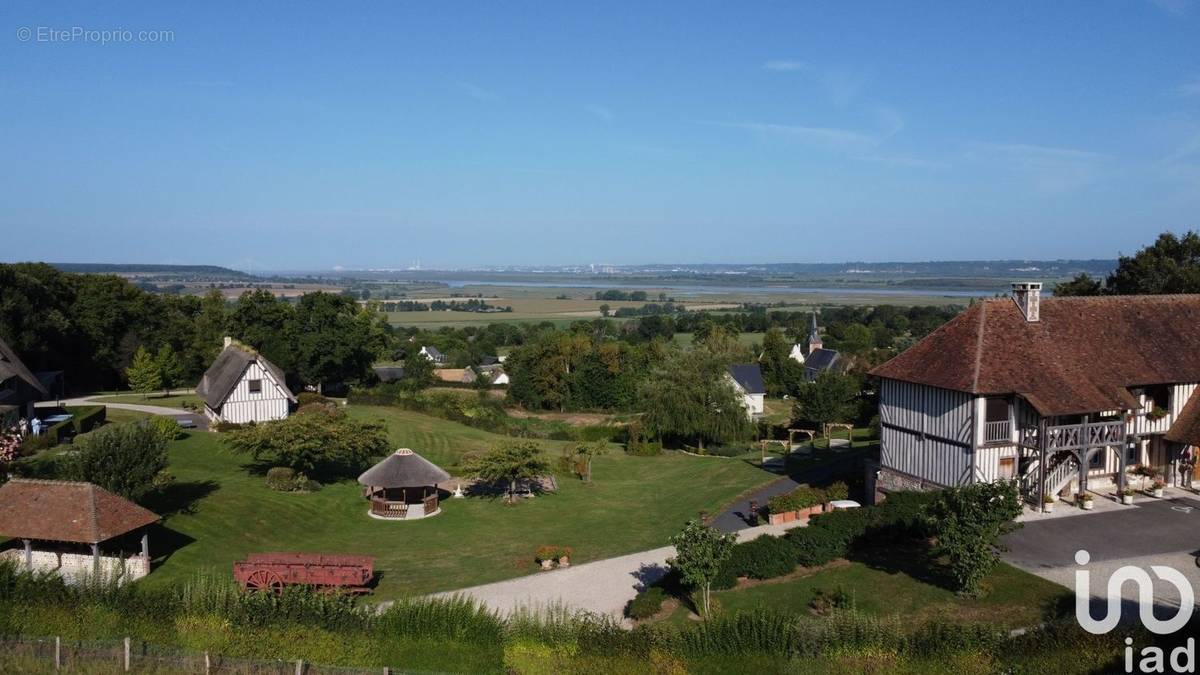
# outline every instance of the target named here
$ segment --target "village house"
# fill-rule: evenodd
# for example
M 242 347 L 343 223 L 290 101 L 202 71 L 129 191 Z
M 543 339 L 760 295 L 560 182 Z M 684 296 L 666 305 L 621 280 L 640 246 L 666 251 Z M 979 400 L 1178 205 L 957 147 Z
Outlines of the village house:
M 434 346 L 422 346 L 419 352 L 420 355 L 428 359 L 436 365 L 441 365 L 445 364 L 447 360 L 444 354 Z
M 809 381 L 815 380 L 820 373 L 834 369 L 839 366 L 839 354 L 836 350 L 824 349 L 817 322 L 816 312 L 812 312 L 811 326 L 806 345 L 794 344 L 789 354 L 790 358 L 805 366 L 805 378 Z
M 1136 465 L 1150 466 L 1170 484 L 1180 480 L 1174 467 L 1183 447 L 1200 445 L 1200 334 L 1192 327 L 1200 315 L 1200 295 L 1041 298 L 1041 283 L 1014 283 L 1012 297 L 977 302 L 902 354 L 871 371 L 880 379 L 881 458 L 876 478 L 877 494 L 894 490 L 931 488 L 1016 478 L 1026 498 L 1039 502 L 1046 496 L 1125 486 L 1127 469 Z
M 227 336 L 224 348 L 196 386 L 196 393 L 204 401 L 204 413 L 211 421 L 235 423 L 262 422 L 286 418 L 297 399 L 287 386 L 283 371 L 255 350 Z
M 760 367 L 756 362 L 748 364 L 735 364 L 728 367 L 726 377 L 741 398 L 743 406 L 751 419 L 755 419 L 764 413 L 764 401 L 766 390 Z
M 30 420 L 34 415 L 34 403 L 50 395 L 46 385 L 28 369 L 16 354 L 4 341 L 0 338 L 0 429 L 5 429 L 18 424 L 21 419 Z

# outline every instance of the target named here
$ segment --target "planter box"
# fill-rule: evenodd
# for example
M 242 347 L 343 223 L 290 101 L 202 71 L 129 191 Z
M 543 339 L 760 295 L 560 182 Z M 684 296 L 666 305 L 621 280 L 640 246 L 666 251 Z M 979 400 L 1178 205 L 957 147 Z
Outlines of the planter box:
M 1047 503 L 1049 504 L 1044 504 L 1042 509 L 1044 513 L 1053 513 L 1054 509 L 1054 503 Z
M 1152 491 L 1153 497 L 1160 499 L 1164 497 L 1164 489 L 1156 489 Z
M 1121 500 L 1124 505 L 1133 505 L 1134 501 L 1134 497 L 1131 495 L 1122 495 Z
M 812 516 L 825 512 L 825 505 L 822 504 L 800 510 L 769 514 L 768 519 L 769 524 L 774 525 L 779 525 L 799 520 L 806 521 Z

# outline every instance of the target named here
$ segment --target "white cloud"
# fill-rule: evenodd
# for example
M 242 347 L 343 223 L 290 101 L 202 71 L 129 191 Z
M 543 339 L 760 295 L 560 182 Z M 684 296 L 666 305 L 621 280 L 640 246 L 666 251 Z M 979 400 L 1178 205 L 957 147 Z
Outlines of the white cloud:
M 1153 5 L 1165 12 L 1177 16 L 1181 16 L 1187 13 L 1194 1 L 1190 0 L 1147 0 Z
M 759 135 L 791 140 L 827 149 L 847 152 L 864 151 L 874 147 L 880 142 L 874 137 L 857 131 L 835 128 L 755 122 L 703 122 L 710 125 L 750 131 Z
M 481 86 L 471 82 L 464 81 L 452 82 L 452 87 L 460 93 L 481 102 L 489 102 L 499 100 L 499 96 L 495 93 Z
M 1176 91 L 1179 95 L 1187 97 L 1200 97 L 1200 75 L 1192 80 L 1181 84 L 1176 89 Z
M 810 70 L 810 66 L 806 63 L 801 61 L 787 60 L 771 60 L 762 64 L 763 70 L 782 72 L 793 72 Z
M 1054 192 L 1068 191 L 1086 186 L 1099 180 L 1110 167 L 1113 159 L 1110 155 L 1084 150 L 1019 143 L 975 142 L 966 143 L 966 157 L 971 159 L 1026 176 L 1039 189 Z
M 605 123 L 612 123 L 615 119 L 615 113 L 610 109 L 604 106 L 596 105 L 595 104 L 585 106 L 586 111 Z

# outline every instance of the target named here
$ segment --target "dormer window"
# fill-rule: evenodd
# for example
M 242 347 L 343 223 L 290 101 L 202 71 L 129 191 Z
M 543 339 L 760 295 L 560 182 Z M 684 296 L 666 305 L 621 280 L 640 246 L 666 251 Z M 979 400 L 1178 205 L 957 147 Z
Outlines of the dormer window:
M 1156 410 L 1166 412 L 1170 410 L 1171 387 L 1168 385 L 1156 385 L 1146 387 L 1144 391 L 1145 400 L 1144 411 L 1150 413 Z

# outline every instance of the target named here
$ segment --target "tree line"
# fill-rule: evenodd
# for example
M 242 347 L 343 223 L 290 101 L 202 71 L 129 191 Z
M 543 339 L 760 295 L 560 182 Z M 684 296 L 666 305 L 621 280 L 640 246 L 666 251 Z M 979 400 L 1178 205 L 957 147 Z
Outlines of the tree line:
M 127 384 L 129 372 L 150 380 L 148 361 L 158 361 L 181 384 L 194 384 L 220 351 L 226 334 L 252 346 L 283 369 L 295 385 L 318 385 L 333 382 L 353 382 L 369 377 L 372 362 L 392 352 L 396 341 L 384 317 L 372 308 L 363 308 L 350 298 L 323 292 L 309 293 L 295 300 L 281 299 L 264 290 L 249 291 L 230 303 L 215 289 L 203 296 L 153 294 L 116 275 L 66 273 L 44 263 L 0 264 L 0 335 L 32 370 L 65 370 L 67 386 L 76 391 L 119 388 Z M 137 358 L 138 367 L 129 371 Z

